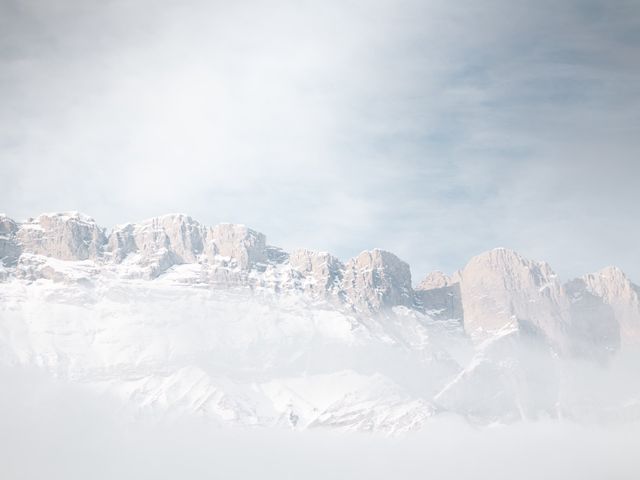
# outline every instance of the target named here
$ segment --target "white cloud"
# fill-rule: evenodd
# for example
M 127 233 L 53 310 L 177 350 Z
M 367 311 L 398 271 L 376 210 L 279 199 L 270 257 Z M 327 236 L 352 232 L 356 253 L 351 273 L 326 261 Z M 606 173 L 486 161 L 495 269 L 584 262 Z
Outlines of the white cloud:
M 315 4 L 292 2 L 68 2 L 7 2 L 3 6 L 0 94 L 0 159 L 4 183 L 0 195 L 1 209 L 19 218 L 51 210 L 80 209 L 108 226 L 170 211 L 184 211 L 204 222 L 233 221 L 253 225 L 283 247 L 310 246 L 347 256 L 376 245 L 393 251 L 412 263 L 415 278 L 434 268 L 452 270 L 483 249 L 502 244 L 551 261 L 565 277 L 616 262 L 639 280 L 638 230 L 629 219 L 639 198 L 635 185 L 637 170 L 638 27 L 633 2 L 484 2 L 334 2 Z

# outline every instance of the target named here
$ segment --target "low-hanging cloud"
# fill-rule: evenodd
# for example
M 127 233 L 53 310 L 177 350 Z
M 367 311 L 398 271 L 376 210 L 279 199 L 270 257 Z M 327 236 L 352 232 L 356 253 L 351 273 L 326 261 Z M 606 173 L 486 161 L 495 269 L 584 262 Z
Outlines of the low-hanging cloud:
M 400 438 L 387 438 L 374 435 L 252 429 L 220 430 L 199 419 L 183 419 L 161 424 L 127 421 L 109 398 L 92 395 L 78 387 L 50 380 L 36 372 L 2 369 L 3 394 L 0 400 L 0 460 L 0 474 L 7 479 L 63 478 L 69 480 L 89 478 L 102 479 L 226 478 L 230 479 L 261 478 L 296 479 L 413 478 L 536 479 L 635 479 L 640 469 L 640 463 L 633 440 L 639 433 L 637 423 L 616 427 L 582 426 L 572 423 L 528 423 L 476 430 L 457 418 L 445 418 L 433 423 L 423 432 Z

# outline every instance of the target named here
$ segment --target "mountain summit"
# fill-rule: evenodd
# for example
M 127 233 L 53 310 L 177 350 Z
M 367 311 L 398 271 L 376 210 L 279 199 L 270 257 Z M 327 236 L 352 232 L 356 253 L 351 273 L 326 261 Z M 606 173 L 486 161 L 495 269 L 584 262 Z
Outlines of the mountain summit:
M 573 403 L 584 391 L 567 381 L 575 361 L 608 368 L 640 348 L 640 289 L 614 266 L 562 284 L 548 264 L 529 260 L 511 250 L 499 248 L 478 255 L 451 276 L 435 271 L 413 287 L 409 265 L 392 253 L 374 248 L 344 262 L 328 253 L 300 249 L 289 253 L 268 244 L 265 235 L 240 224 L 206 226 L 183 214 L 171 214 L 117 227 L 109 233 L 90 217 L 74 212 L 44 214 L 21 223 L 0 215 L 0 361 L 9 365 L 33 365 L 114 395 L 134 410 L 202 414 L 216 422 L 288 426 L 294 428 L 328 427 L 396 432 L 418 428 L 439 411 L 452 411 L 478 422 L 584 415 Z M 634 415 L 640 408 L 633 396 L 616 397 L 605 405 L 594 401 L 587 411 Z

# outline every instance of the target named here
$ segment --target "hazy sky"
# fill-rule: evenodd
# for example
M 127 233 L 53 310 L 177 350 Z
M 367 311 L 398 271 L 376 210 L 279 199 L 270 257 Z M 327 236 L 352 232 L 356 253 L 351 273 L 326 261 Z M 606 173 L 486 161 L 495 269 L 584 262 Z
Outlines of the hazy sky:
M 615 263 L 640 282 L 640 158 L 640 4 L 636 1 L 526 0 L 451 1 L 445 0 L 236 1 L 0 0 L 0 210 L 20 219 L 45 211 L 81 210 L 106 227 L 169 212 L 186 212 L 207 225 L 223 221 L 243 223 L 266 233 L 271 243 L 290 249 L 301 246 L 331 251 L 344 259 L 372 246 L 391 250 L 411 264 L 415 281 L 434 268 L 451 272 L 479 252 L 497 246 L 511 247 L 530 257 L 548 260 L 564 278 Z

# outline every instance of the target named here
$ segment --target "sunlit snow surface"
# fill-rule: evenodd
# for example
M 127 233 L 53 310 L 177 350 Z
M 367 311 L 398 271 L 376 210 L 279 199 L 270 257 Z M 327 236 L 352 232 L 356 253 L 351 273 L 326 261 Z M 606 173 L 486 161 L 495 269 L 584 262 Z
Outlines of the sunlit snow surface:
M 190 279 L 196 266 L 181 266 L 154 280 L 126 280 L 107 274 L 95 275 L 91 262 L 67 262 L 45 259 L 51 266 L 64 274 L 67 281 L 58 282 L 42 279 L 30 282 L 15 279 L 0 285 L 0 360 L 6 365 L 38 366 L 61 378 L 118 398 L 131 416 L 198 415 L 216 423 L 250 425 L 280 425 L 292 428 L 332 426 L 345 429 L 376 430 L 393 433 L 418 428 L 434 411 L 428 401 L 409 391 L 424 373 L 432 356 L 426 319 L 399 313 L 403 325 L 366 321 L 310 302 L 301 295 L 282 295 L 238 289 L 218 290 L 192 283 Z M 401 368 L 410 369 L 402 386 L 391 378 Z
M 46 279 L 29 280 L 8 278 L 0 284 L 0 360 L 4 366 L 37 368 L 92 393 L 117 400 L 122 415 L 132 421 L 197 418 L 218 426 L 230 425 L 376 432 L 395 435 L 421 429 L 440 414 L 454 414 L 478 424 L 507 423 L 522 420 L 557 419 L 635 421 L 639 416 L 639 381 L 630 360 L 619 361 L 623 368 L 562 360 L 544 345 L 530 345 L 513 330 L 505 330 L 475 346 L 462 334 L 458 323 L 439 320 L 401 306 L 381 315 L 357 316 L 292 291 L 278 294 L 266 289 L 218 288 L 199 282 L 200 265 L 177 265 L 155 280 L 131 279 L 127 272 L 135 263 L 100 269 L 93 262 L 67 262 L 34 255 L 23 264 L 35 269 L 49 269 Z
M 4 389 L 0 399 L 0 478 L 128 479 L 221 478 L 389 479 L 455 478 L 508 479 L 636 479 L 640 468 L 635 450 L 640 416 L 638 357 L 628 351 L 605 364 L 559 357 L 548 346 L 507 327 L 478 344 L 463 333 L 459 322 L 401 307 L 376 315 L 358 315 L 292 290 L 277 293 L 267 288 L 224 288 L 201 282 L 201 265 L 180 264 L 153 280 L 136 278 L 136 261 L 110 266 L 24 254 L 22 279 L 0 272 L 0 378 Z

